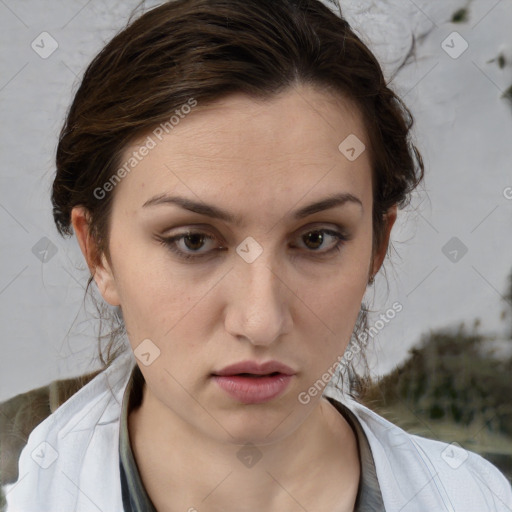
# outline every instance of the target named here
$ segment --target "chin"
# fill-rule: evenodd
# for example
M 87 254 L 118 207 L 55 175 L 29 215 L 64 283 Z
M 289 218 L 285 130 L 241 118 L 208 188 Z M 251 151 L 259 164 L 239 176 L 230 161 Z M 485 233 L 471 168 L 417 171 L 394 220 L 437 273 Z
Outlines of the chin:
M 291 405 L 286 406 L 282 403 L 277 406 L 271 407 L 267 404 L 248 405 L 240 403 L 237 410 L 224 411 L 216 413 L 212 413 L 221 427 L 216 423 L 217 433 L 221 435 L 224 441 L 228 443 L 243 445 L 249 443 L 260 445 L 272 444 L 285 438 L 294 432 L 302 423 L 306 419 L 305 408 L 298 404 L 294 407 L 298 410 L 293 411 Z

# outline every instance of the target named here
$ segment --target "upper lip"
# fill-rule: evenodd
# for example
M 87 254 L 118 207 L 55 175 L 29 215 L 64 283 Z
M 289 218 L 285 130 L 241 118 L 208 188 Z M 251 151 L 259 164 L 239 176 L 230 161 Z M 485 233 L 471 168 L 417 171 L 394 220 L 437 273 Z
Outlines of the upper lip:
M 254 361 L 243 361 L 228 366 L 218 371 L 213 372 L 213 375 L 221 376 L 234 375 L 244 373 L 259 375 L 265 375 L 277 372 L 287 375 L 292 375 L 296 373 L 292 368 L 278 361 L 269 361 L 261 363 Z

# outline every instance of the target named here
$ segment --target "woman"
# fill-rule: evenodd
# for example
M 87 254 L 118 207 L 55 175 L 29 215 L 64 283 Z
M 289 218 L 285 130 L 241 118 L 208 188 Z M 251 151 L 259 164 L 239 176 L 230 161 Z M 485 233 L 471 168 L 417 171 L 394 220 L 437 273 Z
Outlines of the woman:
M 344 354 L 350 340 L 366 319 L 362 298 L 383 263 L 398 207 L 404 207 L 423 176 L 422 157 L 408 139 L 412 121 L 409 111 L 386 85 L 378 61 L 344 21 L 317 0 L 176 0 L 147 12 L 115 37 L 90 64 L 69 111 L 59 142 L 52 198 L 57 229 L 64 235 L 75 233 L 94 280 L 106 304 L 120 308 L 127 346 L 120 356 L 107 357 L 107 367 L 34 429 L 20 457 L 18 482 L 7 493 L 7 511 L 178 511 L 311 511 L 499 511 L 512 510 L 512 491 L 504 476 L 484 458 L 455 446 L 407 434 L 356 401 L 362 385 L 351 371 L 342 387 L 327 386 L 337 367 L 351 369 Z

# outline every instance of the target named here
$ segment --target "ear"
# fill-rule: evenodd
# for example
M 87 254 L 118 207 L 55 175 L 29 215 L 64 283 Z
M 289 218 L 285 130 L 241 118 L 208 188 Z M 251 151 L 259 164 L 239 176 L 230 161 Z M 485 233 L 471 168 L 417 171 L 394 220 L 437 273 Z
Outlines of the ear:
M 89 212 L 85 207 L 77 206 L 72 209 L 71 216 L 71 222 L 80 247 L 92 275 L 104 300 L 112 306 L 119 306 L 120 302 L 112 269 L 104 253 L 100 254 L 96 242 L 90 232 L 89 223 Z
M 385 222 L 383 227 L 384 231 L 382 239 L 380 246 L 375 251 L 373 259 L 372 276 L 376 275 L 380 268 L 385 258 L 387 252 L 391 230 L 396 220 L 397 216 L 397 204 L 395 204 L 384 214 Z

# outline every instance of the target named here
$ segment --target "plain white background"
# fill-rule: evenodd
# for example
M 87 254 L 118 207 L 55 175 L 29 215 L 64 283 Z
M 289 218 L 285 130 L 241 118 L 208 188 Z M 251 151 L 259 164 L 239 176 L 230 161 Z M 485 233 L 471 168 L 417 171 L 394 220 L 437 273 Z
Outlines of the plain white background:
M 394 249 L 385 265 L 390 287 L 380 274 L 368 294 L 378 312 L 383 313 L 397 300 L 404 309 L 373 338 L 371 356 L 375 374 L 385 373 L 402 360 L 424 331 L 464 323 L 469 326 L 478 318 L 481 332 L 503 339 L 512 323 L 510 306 L 503 301 L 507 276 L 512 267 L 512 184 L 512 105 L 500 97 L 512 83 L 512 0 L 392 0 L 379 2 L 368 12 L 359 11 L 360 30 L 373 36 L 374 48 L 390 68 L 405 55 L 413 32 L 418 36 L 416 56 L 391 82 L 416 117 L 415 139 L 426 161 L 426 180 L 410 207 L 400 214 L 392 235 Z M 85 310 L 82 304 L 88 272 L 75 239 L 62 240 L 54 227 L 50 200 L 56 143 L 64 117 L 85 67 L 101 48 L 125 24 L 136 1 L 54 0 L 0 0 L 0 89 L 1 121 L 0 222 L 0 309 L 1 313 L 0 400 L 58 379 L 91 371 L 98 367 L 94 309 Z M 450 24 L 451 13 L 468 5 L 471 19 L 465 24 Z M 347 13 L 357 17 L 359 2 L 345 1 Z M 502 51 L 507 64 L 501 69 L 494 60 Z M 50 50 L 53 38 L 59 47 L 44 59 L 40 54 Z M 45 263 L 41 260 L 40 247 L 47 247 L 51 240 Z M 468 49 L 454 59 L 467 41 Z

